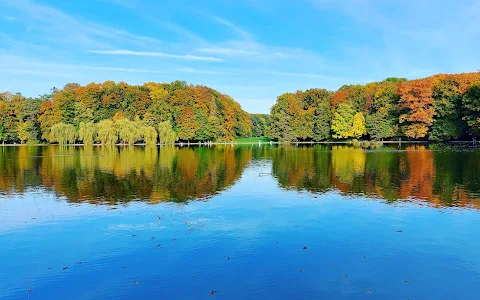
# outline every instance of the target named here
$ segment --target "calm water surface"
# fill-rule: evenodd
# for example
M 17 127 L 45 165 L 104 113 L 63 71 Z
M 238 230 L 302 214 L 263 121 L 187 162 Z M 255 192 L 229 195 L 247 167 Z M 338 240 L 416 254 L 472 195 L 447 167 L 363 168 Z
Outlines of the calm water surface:
M 11 147 L 0 147 L 0 299 L 353 299 L 479 299 L 480 288 L 480 150 L 434 146 L 401 146 L 366 149 L 343 146 L 230 146 L 170 148 L 115 147 L 111 148 Z

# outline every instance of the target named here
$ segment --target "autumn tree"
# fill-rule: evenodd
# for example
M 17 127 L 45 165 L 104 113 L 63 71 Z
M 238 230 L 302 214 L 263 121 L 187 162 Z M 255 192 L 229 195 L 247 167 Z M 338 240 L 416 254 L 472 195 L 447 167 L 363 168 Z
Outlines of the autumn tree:
M 428 131 L 434 120 L 435 110 L 433 106 L 432 87 L 431 79 L 424 79 L 420 80 L 415 80 L 406 82 L 402 82 L 399 86 L 399 91 L 400 99 L 399 106 L 403 113 L 400 115 L 399 122 L 405 126 L 404 133 L 407 137 L 415 138 L 416 139 L 425 137 L 427 135 Z
M 353 126 L 354 116 L 356 113 L 354 109 L 350 105 L 346 103 L 340 103 L 334 112 L 331 127 L 333 133 L 332 137 L 336 139 L 342 139 L 349 138 L 354 136 Z
M 20 140 L 22 144 L 28 141 L 33 141 L 37 139 L 37 133 L 34 122 L 33 120 L 29 120 L 24 122 L 23 121 L 19 123 L 18 128 L 18 137 Z
M 366 134 L 365 119 L 362 113 L 361 112 L 357 112 L 353 117 L 353 119 L 352 130 L 350 134 L 352 137 L 359 138 Z

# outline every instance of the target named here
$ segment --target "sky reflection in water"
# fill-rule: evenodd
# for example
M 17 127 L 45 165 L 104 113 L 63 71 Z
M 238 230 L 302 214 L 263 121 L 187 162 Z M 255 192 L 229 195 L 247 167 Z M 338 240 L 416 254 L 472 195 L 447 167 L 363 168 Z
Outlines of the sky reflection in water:
M 480 151 L 414 146 L 368 150 L 344 146 L 275 147 L 254 145 L 238 147 L 188 148 L 110 148 L 0 147 L 0 279 L 0 299 L 100 299 L 162 298 L 167 299 L 217 298 L 232 299 L 258 298 L 401 299 L 475 299 L 480 281 L 480 243 L 475 230 L 480 225 L 479 202 Z

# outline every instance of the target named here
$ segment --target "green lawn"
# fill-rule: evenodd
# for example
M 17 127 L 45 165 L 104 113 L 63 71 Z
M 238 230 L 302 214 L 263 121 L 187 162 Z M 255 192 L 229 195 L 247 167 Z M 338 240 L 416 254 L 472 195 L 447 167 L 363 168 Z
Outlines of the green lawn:
M 265 136 L 263 137 L 259 137 L 241 138 L 237 138 L 236 137 L 235 142 L 240 143 L 258 143 L 259 141 L 262 142 L 270 142 L 270 138 Z

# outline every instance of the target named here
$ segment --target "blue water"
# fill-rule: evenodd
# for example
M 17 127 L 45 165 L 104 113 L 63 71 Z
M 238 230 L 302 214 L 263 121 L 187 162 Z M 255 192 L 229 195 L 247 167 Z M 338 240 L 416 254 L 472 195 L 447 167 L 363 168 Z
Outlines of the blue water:
M 264 157 L 250 162 L 233 185 L 208 198 L 183 203 L 167 202 L 154 203 L 133 201 L 111 205 L 84 202 L 73 203 L 42 185 L 27 187 L 25 191 L 0 195 L 0 299 L 325 299 L 478 299 L 480 288 L 480 211 L 466 207 L 437 207 L 412 201 L 391 203 L 381 199 L 343 193 L 336 189 L 318 193 L 282 188 L 272 173 L 272 162 Z

